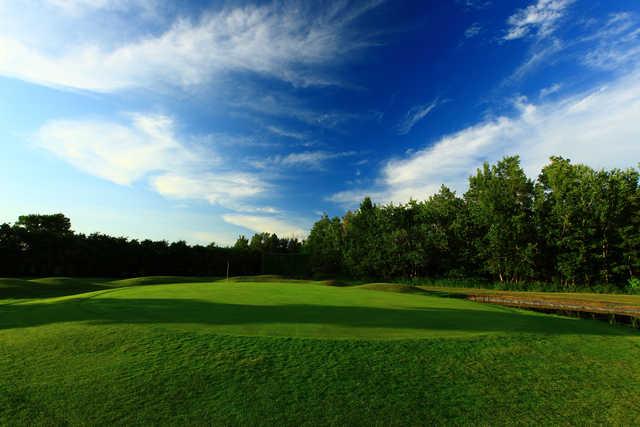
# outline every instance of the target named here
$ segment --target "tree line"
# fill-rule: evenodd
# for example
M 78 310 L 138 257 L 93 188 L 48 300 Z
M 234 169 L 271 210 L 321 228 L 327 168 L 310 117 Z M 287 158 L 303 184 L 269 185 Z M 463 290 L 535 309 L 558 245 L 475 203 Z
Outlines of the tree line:
M 0 276 L 70 276 L 125 277 L 148 275 L 191 275 L 224 276 L 227 272 L 227 264 L 232 275 L 275 274 L 288 274 L 290 266 L 278 262 L 283 255 L 300 253 L 302 242 L 292 238 L 280 238 L 275 234 L 257 233 L 250 240 L 241 235 L 233 247 L 222 247 L 212 244 L 206 246 L 190 245 L 183 241 L 174 242 L 130 239 L 122 237 L 115 237 L 100 233 L 86 235 L 72 231 L 70 219 L 61 214 L 47 215 L 23 215 L 13 224 L 0 224 Z
M 552 157 L 535 181 L 528 178 L 522 168 L 518 156 L 511 156 L 491 165 L 485 163 L 469 180 L 468 190 L 460 197 L 445 186 L 425 201 L 412 200 L 405 204 L 376 205 L 366 197 L 357 210 L 348 212 L 341 218 L 324 216 L 315 223 L 305 243 L 305 249 L 310 256 L 311 269 L 315 275 L 335 276 L 339 275 L 357 278 L 406 279 L 430 277 L 475 278 L 527 288 L 527 284 L 544 282 L 562 289 L 584 287 L 626 288 L 637 285 L 640 271 L 640 194 L 638 169 L 597 170 L 561 157 Z
M 0 224 L 0 276 L 85 276 L 126 277 L 144 275 L 198 275 L 225 276 L 228 264 L 232 275 L 273 274 L 394 280 L 416 280 L 424 278 L 474 279 L 526 288 L 536 283 L 550 284 L 558 289 L 606 287 L 609 291 L 640 287 L 640 199 L 639 172 L 635 169 L 596 170 L 561 157 L 552 157 L 534 182 L 525 175 L 517 156 L 505 158 L 493 165 L 485 164 L 469 180 L 469 188 L 461 197 L 445 186 L 426 200 L 397 204 L 376 205 L 366 197 L 357 210 L 332 218 L 325 215 L 314 224 L 307 239 L 281 238 L 271 233 L 257 233 L 250 238 L 241 235 L 232 247 L 190 245 L 183 241 L 174 242 L 130 239 L 98 233 L 86 235 L 72 231 L 70 220 L 62 214 L 20 216 L 17 222 Z

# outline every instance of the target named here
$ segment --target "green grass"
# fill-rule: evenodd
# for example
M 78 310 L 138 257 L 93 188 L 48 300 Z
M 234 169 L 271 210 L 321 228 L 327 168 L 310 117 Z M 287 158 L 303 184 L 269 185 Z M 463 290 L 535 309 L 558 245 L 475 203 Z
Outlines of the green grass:
M 285 281 L 266 277 L 228 281 L 176 278 L 138 278 L 125 281 L 87 280 L 84 293 L 81 279 L 55 279 L 19 282 L 0 281 L 0 289 L 7 291 L 0 303 L 0 424 L 126 424 L 355 425 L 476 424 L 640 424 L 640 337 L 636 331 L 599 322 L 565 318 L 413 292 L 409 289 L 380 284 L 351 287 L 318 286 L 323 282 Z M 35 298 L 42 289 L 55 288 L 62 296 Z M 24 286 L 33 292 L 18 291 Z

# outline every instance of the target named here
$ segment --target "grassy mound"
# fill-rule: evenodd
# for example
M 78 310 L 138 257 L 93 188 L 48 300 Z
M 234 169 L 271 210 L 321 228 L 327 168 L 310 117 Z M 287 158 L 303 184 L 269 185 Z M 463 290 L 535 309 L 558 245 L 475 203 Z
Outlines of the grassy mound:
M 151 276 L 115 280 L 102 278 L 82 278 L 54 277 L 27 279 L 0 278 L 0 300 L 17 299 L 31 299 L 56 297 L 79 294 L 94 291 L 125 287 L 162 284 L 190 283 L 199 282 L 210 282 L 219 280 L 221 278 L 207 277 Z
M 108 286 L 115 287 L 123 287 L 140 286 L 164 284 L 193 283 L 204 282 L 206 283 L 220 280 L 220 278 L 214 277 L 191 277 L 169 276 L 146 276 L 142 277 L 139 277 L 110 281 Z
M 59 277 L 53 278 L 23 279 L 8 279 L 0 278 L 0 300 L 5 299 L 19 299 L 42 298 L 61 296 L 100 290 L 108 288 L 107 280 L 103 279 L 79 279 Z
M 343 288 L 294 283 L 210 282 L 121 287 L 113 283 L 90 293 L 0 304 L 0 424 L 296 424 L 400 425 L 432 423 L 533 424 L 634 424 L 640 422 L 638 401 L 640 370 L 640 338 L 634 330 L 592 321 L 563 318 L 460 300 L 404 293 L 380 284 Z

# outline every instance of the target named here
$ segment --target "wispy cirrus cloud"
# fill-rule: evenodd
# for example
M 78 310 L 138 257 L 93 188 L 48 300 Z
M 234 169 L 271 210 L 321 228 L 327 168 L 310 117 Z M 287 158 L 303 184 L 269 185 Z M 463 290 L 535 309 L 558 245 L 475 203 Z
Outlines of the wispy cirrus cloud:
M 502 84 L 511 84 L 523 80 L 526 76 L 543 68 L 563 62 L 577 62 L 589 68 L 613 72 L 620 74 L 634 69 L 640 62 L 640 25 L 636 13 L 626 12 L 617 12 L 599 19 L 593 19 L 583 22 L 575 22 L 570 25 L 568 30 L 563 32 L 559 30 L 545 37 L 536 37 L 530 46 L 524 60 Z
M 520 101 L 517 114 L 512 117 L 503 116 L 487 120 L 443 137 L 435 143 L 405 157 L 387 161 L 381 171 L 376 184 L 369 188 L 357 188 L 335 193 L 328 200 L 347 206 L 353 206 L 367 194 L 381 201 L 405 202 L 411 198 L 422 199 L 438 190 L 443 183 L 460 192 L 466 189 L 468 176 L 485 161 L 495 161 L 506 155 L 520 154 L 525 172 L 534 178 L 551 155 L 559 155 L 597 167 L 635 167 L 640 156 L 640 100 L 640 69 L 607 84 L 577 95 L 565 97 L 556 101 L 534 104 L 524 100 Z
M 519 65 L 507 80 L 507 82 L 512 82 L 520 80 L 535 70 L 539 69 L 541 66 L 550 64 L 553 58 L 565 48 L 563 42 L 556 38 L 552 38 L 547 42 L 543 44 L 536 44 L 530 51 L 524 62 Z
M 307 135 L 303 133 L 289 130 L 281 128 L 276 126 L 271 125 L 267 126 L 267 130 L 276 135 L 297 140 L 303 140 L 307 139 Z
M 542 88 L 539 93 L 539 98 L 544 98 L 561 90 L 562 86 L 561 84 L 557 83 L 556 83 L 546 87 Z
M 165 86 L 186 87 L 208 83 L 218 76 L 231 72 L 250 72 L 285 81 L 297 86 L 328 85 L 336 83 L 326 68 L 347 57 L 350 52 L 373 45 L 366 34 L 357 33 L 350 26 L 352 21 L 378 5 L 381 1 L 369 1 L 356 7 L 340 2 L 325 8 L 315 8 L 310 4 L 290 5 L 276 2 L 261 6 L 250 5 L 205 12 L 196 18 L 179 17 L 164 31 L 131 39 L 114 46 L 98 41 L 82 45 L 69 42 L 56 46 L 39 46 L 0 31 L 0 74 L 45 85 L 103 92 L 111 92 L 131 88 Z M 58 1 L 67 10 L 111 5 L 100 1 Z M 16 16 L 7 18 L 20 19 Z
M 436 99 L 431 102 L 426 104 L 418 105 L 411 108 L 406 114 L 405 118 L 397 125 L 396 130 L 399 135 L 404 135 L 409 133 L 417 123 L 424 119 L 429 113 L 437 107 L 440 103 L 439 99 Z
M 467 40 L 476 36 L 482 31 L 482 27 L 479 23 L 475 22 L 466 29 L 464 33 L 464 36 Z
M 514 14 L 509 17 L 507 22 L 509 26 L 503 38 L 505 40 L 513 40 L 522 38 L 531 35 L 542 37 L 552 34 L 556 27 L 557 22 L 563 17 L 566 10 L 573 0 L 537 0 L 536 3 L 530 5 L 523 9 L 517 10 Z
M 472 10 L 478 10 L 485 9 L 492 5 L 492 1 L 488 0 L 457 0 L 457 3 L 461 4 L 465 9 L 469 11 Z
M 593 34 L 583 39 L 586 41 L 591 41 L 595 42 L 595 46 L 591 48 L 583 58 L 583 62 L 587 65 L 591 67 L 608 70 L 616 70 L 622 67 L 637 65 L 640 61 L 640 25 L 636 16 L 629 12 L 618 12 L 610 15 L 608 19 L 602 27 Z
M 286 93 L 270 91 L 264 88 L 258 89 L 250 85 L 241 89 L 242 93 L 236 94 L 235 98 L 227 103 L 231 108 L 237 110 L 243 114 L 247 114 L 269 119 L 282 117 L 296 121 L 306 126 L 337 131 L 341 131 L 353 122 L 374 120 L 377 116 L 377 112 L 368 112 L 364 113 L 358 112 L 341 111 L 336 109 L 328 110 L 314 109 L 304 104 L 297 98 Z M 275 130 L 282 130 L 276 126 Z M 273 129 L 268 129 L 273 133 Z
M 296 152 L 285 155 L 278 155 L 265 158 L 258 160 L 252 160 L 250 163 L 254 166 L 261 169 L 291 167 L 302 167 L 314 170 L 319 170 L 323 169 L 326 162 L 330 160 L 356 155 L 356 151 L 339 152 L 317 151 L 305 151 L 303 152 Z

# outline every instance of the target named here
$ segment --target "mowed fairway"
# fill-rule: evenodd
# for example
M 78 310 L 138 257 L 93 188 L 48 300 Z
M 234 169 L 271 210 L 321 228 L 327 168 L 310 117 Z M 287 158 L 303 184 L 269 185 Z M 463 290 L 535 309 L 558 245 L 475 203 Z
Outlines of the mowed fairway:
M 571 319 L 452 299 L 405 293 L 385 292 L 358 287 L 336 288 L 312 282 L 280 282 L 220 281 L 167 284 L 165 279 L 86 284 L 92 292 L 37 299 L 28 291 L 0 302 L 0 424 L 199 424 L 216 423 L 250 425 L 277 424 L 399 425 L 436 423 L 531 424 L 640 423 L 640 338 L 637 331 L 593 321 Z

